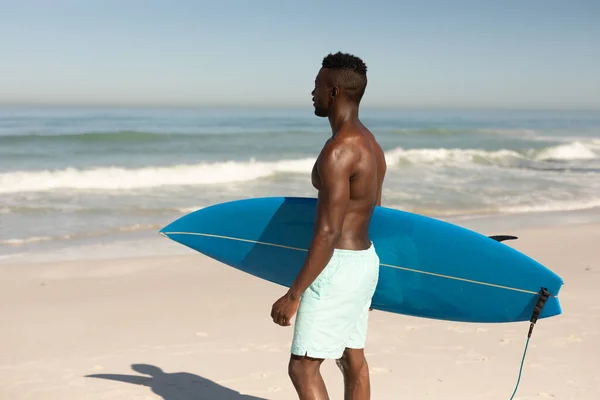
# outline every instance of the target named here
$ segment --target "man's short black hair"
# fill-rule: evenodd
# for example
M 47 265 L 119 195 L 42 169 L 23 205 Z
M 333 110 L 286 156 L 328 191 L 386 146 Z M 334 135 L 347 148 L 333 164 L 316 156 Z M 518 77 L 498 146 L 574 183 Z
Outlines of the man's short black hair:
M 322 67 L 332 71 L 331 77 L 332 81 L 332 85 L 342 87 L 347 98 L 352 101 L 359 103 L 363 96 L 367 85 L 367 67 L 361 58 L 347 53 L 339 52 L 327 55 L 323 60 Z

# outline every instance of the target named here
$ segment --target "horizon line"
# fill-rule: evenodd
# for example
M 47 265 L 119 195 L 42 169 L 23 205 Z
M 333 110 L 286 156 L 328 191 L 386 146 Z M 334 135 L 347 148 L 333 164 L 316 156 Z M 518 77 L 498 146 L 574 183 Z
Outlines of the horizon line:
M 107 102 L 95 103 L 83 102 L 79 103 L 65 102 L 50 103 L 46 102 L 6 102 L 0 101 L 0 107 L 11 108 L 109 108 L 132 109 L 252 109 L 312 109 L 312 105 L 286 104 L 267 104 L 223 103 L 173 104 L 151 103 L 129 103 Z M 569 111 L 592 112 L 600 112 L 600 106 L 594 107 L 567 107 L 538 106 L 522 107 L 496 106 L 484 106 L 480 105 L 460 106 L 422 105 L 417 104 L 409 105 L 375 105 L 363 104 L 359 107 L 363 110 L 400 110 L 427 111 Z

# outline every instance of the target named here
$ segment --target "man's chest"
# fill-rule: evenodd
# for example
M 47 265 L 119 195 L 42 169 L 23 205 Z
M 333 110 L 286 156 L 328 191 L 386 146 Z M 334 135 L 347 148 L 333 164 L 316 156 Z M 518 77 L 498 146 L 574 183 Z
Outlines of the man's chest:
M 320 190 L 321 182 L 319 173 L 318 168 L 318 157 L 315 162 L 312 170 L 311 177 L 312 184 L 315 189 Z

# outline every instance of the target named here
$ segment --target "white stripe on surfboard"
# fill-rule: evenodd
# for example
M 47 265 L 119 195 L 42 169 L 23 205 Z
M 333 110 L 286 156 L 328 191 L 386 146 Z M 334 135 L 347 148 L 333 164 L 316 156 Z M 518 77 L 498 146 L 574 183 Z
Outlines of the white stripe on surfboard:
M 183 232 L 159 232 L 164 235 L 173 234 L 194 235 L 199 236 L 203 236 L 217 238 L 231 240 L 246 242 L 277 247 L 294 250 L 307 252 L 307 249 L 299 248 L 277 244 L 246 239 L 231 237 L 202 233 Z
M 495 284 L 447 275 L 439 274 L 431 272 L 381 263 L 381 266 L 417 273 L 443 278 L 492 287 L 535 295 L 539 294 L 538 292 Z M 308 249 L 294 247 L 267 242 L 231 237 L 204 233 L 182 232 L 160 232 L 161 235 L 168 237 L 167 235 L 190 235 L 210 237 L 244 242 L 264 245 L 299 251 L 307 252 Z

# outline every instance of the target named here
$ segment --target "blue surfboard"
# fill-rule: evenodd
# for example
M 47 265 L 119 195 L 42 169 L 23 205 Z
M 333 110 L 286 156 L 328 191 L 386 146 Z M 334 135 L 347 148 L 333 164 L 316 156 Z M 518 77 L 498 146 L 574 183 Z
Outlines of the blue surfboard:
M 530 319 L 542 288 L 551 293 L 539 318 L 555 316 L 561 313 L 558 295 L 563 283 L 562 279 L 543 265 L 500 241 L 511 237 L 491 238 L 456 225 L 428 217 L 384 207 L 375 207 L 369 229 L 369 234 L 380 259 L 379 281 L 372 303 L 374 309 L 419 317 L 466 322 L 507 322 L 526 321 Z M 312 237 L 316 208 L 316 199 L 299 197 L 267 197 L 245 199 L 213 205 L 185 215 L 160 230 L 162 235 L 225 264 L 265 280 L 289 287 L 302 266 Z

